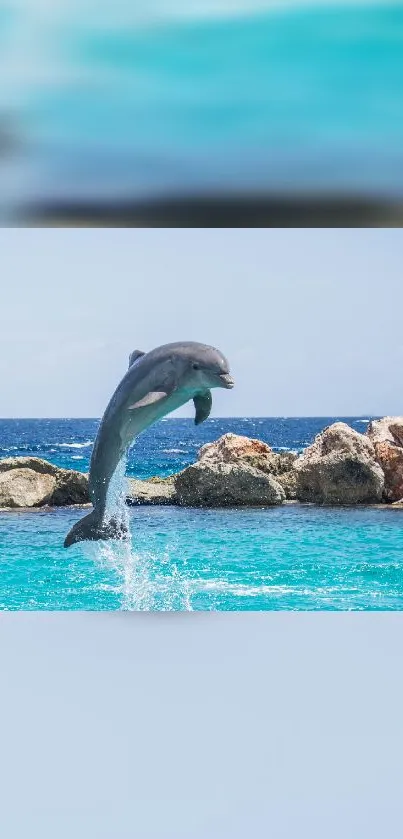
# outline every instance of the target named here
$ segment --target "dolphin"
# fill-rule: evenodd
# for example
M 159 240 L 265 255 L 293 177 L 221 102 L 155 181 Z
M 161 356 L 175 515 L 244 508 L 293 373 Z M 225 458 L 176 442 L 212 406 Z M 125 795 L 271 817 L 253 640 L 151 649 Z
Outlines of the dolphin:
M 117 467 L 136 436 L 152 424 L 193 398 L 195 409 L 195 425 L 199 424 L 208 418 L 212 404 L 211 389 L 218 387 L 229 389 L 234 385 L 227 360 L 219 350 L 205 344 L 194 342 L 177 342 L 161 346 L 147 353 L 134 349 L 129 358 L 129 368 L 112 396 L 101 421 L 92 452 L 89 475 L 89 491 L 94 510 L 77 522 L 66 536 L 63 546 L 68 547 L 79 541 L 123 538 L 127 533 L 124 525 L 107 516 L 106 509 L 108 487 Z

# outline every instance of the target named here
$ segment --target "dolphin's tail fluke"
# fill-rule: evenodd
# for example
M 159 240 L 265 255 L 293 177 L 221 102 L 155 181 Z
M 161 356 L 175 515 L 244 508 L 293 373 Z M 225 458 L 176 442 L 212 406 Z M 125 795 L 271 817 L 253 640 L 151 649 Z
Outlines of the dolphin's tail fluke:
M 81 541 L 92 541 L 114 539 L 122 539 L 128 537 L 128 531 L 125 524 L 117 521 L 113 518 L 106 522 L 99 515 L 95 509 L 93 511 L 75 523 L 67 535 L 64 541 L 64 547 L 69 547 L 75 543 Z

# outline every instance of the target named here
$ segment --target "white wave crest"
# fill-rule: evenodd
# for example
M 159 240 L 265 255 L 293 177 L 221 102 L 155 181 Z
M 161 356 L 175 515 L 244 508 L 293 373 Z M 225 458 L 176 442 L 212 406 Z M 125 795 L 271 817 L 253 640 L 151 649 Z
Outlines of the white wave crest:
M 90 446 L 93 445 L 94 440 L 88 440 L 87 442 L 81 443 L 70 442 L 70 443 L 66 442 L 58 443 L 53 444 L 58 447 L 71 448 L 77 448 L 77 449 L 81 448 L 85 448 Z

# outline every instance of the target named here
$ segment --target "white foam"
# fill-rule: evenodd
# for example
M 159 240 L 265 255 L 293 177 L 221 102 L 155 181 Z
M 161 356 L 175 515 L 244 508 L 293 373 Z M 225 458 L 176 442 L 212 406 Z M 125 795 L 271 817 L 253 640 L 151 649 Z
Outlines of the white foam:
M 67 443 L 69 442 L 55 443 L 54 445 L 59 446 L 57 447 L 74 448 L 85 448 L 90 446 L 93 445 L 94 440 L 89 440 L 84 443 L 77 443 L 73 442 Z
M 327 595 L 342 591 L 339 586 L 319 587 L 310 588 L 308 587 L 298 588 L 293 586 L 269 584 L 260 584 L 256 585 L 236 583 L 230 583 L 226 580 L 212 579 L 210 580 L 201 580 L 195 581 L 193 588 L 199 591 L 218 591 L 241 597 L 256 597 L 262 595 L 276 596 L 289 595 L 306 596 Z
M 228 582 L 224 580 L 213 579 L 197 581 L 195 585 L 199 591 L 220 591 L 238 596 L 258 596 L 263 594 L 272 595 L 287 594 L 296 593 L 296 588 L 282 585 L 269 585 L 265 584 L 257 585 L 237 584 Z M 305 590 L 302 592 L 297 593 L 309 593 Z
M 115 591 L 121 601 L 121 610 L 138 611 L 191 611 L 191 583 L 179 571 L 175 562 L 171 556 L 167 554 L 162 558 L 163 564 L 167 569 L 167 574 L 155 573 L 157 567 L 161 568 L 161 556 L 155 557 L 152 553 L 135 551 L 129 539 L 120 541 L 100 542 L 96 545 L 89 545 L 87 549 L 95 552 L 95 561 L 104 566 L 113 569 L 117 577 L 117 585 L 107 585 L 108 590 Z M 106 584 L 102 584 L 102 588 L 106 588 Z

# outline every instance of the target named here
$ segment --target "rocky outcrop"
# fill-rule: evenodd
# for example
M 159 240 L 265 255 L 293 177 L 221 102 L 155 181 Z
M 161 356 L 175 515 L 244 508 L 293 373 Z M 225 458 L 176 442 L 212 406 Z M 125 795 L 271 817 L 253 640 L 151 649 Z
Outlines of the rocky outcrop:
M 126 500 L 129 505 L 167 505 L 176 503 L 176 495 L 174 477 L 164 478 L 153 477 L 147 480 L 133 479 L 129 479 L 129 488 L 128 495 Z
M 75 505 L 89 503 L 88 476 L 75 470 L 68 470 L 60 469 L 56 477 L 56 484 L 49 502 L 48 503 L 54 506 L 60 506 Z
M 226 433 L 217 440 L 206 444 L 199 449 L 198 460 L 218 462 L 235 462 L 241 459 L 249 461 L 249 465 L 260 468 L 262 463 L 273 454 L 271 447 L 263 441 L 232 433 Z
M 175 486 L 177 501 L 180 505 L 189 506 L 217 507 L 226 506 L 263 506 L 281 504 L 285 499 L 285 494 L 281 485 L 271 476 L 254 467 L 244 464 L 221 463 L 215 464 L 203 461 L 199 461 L 185 469 L 175 477 Z
M 41 458 L 26 456 L 28 457 L 22 456 L 18 457 L 13 457 L 2 459 L 0 461 L 0 473 L 19 468 L 23 468 L 30 469 L 35 472 L 41 474 L 45 474 L 55 476 L 59 472 L 68 472 L 71 470 L 64 470 Z
M 262 506 L 280 504 L 286 499 L 283 487 L 271 474 L 275 457 L 271 449 L 263 442 L 232 434 L 225 434 L 217 441 L 203 446 L 199 452 L 198 461 L 175 476 L 175 487 L 178 503 L 182 505 L 212 507 L 227 506 Z
M 384 477 L 382 469 L 375 459 L 375 449 L 370 439 L 352 429 L 346 423 L 338 422 L 328 427 L 316 437 L 314 443 L 305 450 L 295 463 L 296 485 L 296 492 L 298 500 L 315 502 L 321 504 L 354 504 L 379 502 L 382 498 L 384 486 Z
M 298 455 L 289 451 L 278 453 L 274 452 L 270 446 L 264 442 L 256 439 L 252 439 L 245 436 L 227 433 L 217 440 L 202 447 L 199 452 L 198 460 L 214 464 L 222 463 L 243 464 L 251 466 L 273 477 L 283 488 L 287 499 L 296 498 L 296 483 L 294 469 L 294 464 Z
M 384 497 L 387 502 L 399 502 L 403 497 L 403 417 L 384 417 L 383 419 L 370 422 L 367 431 L 367 435 L 374 447 L 376 460 L 382 468 L 385 478 Z
M 271 468 L 269 472 L 283 488 L 287 500 L 292 500 L 296 499 L 296 481 L 295 464 L 298 456 L 295 452 L 287 451 L 279 453 L 272 452 L 273 459 Z
M 56 481 L 53 475 L 36 472 L 34 470 L 25 468 L 15 468 L 8 471 L 0 471 L 0 507 L 7 507 L 11 508 L 18 507 L 31 507 L 40 506 L 49 503 L 56 485 Z
M 360 434 L 344 423 L 336 423 L 325 429 L 299 457 L 292 452 L 276 453 L 263 441 L 229 433 L 201 448 L 196 462 L 178 474 L 167 478 L 154 477 L 147 480 L 129 479 L 127 498 L 128 504 L 173 504 L 209 507 L 232 506 L 264 506 L 280 504 L 288 498 L 323 504 L 356 504 L 390 502 L 397 508 L 403 506 L 403 417 L 386 417 L 370 423 L 366 434 Z M 17 457 L 0 460 L 0 508 L 14 508 L 84 504 L 89 502 L 88 475 L 60 468 L 42 459 L 33 457 Z
M 54 506 L 88 503 L 89 499 L 87 476 L 77 471 L 62 469 L 42 459 L 33 457 L 17 457 L 0 460 L 0 507 L 34 507 L 47 505 Z

